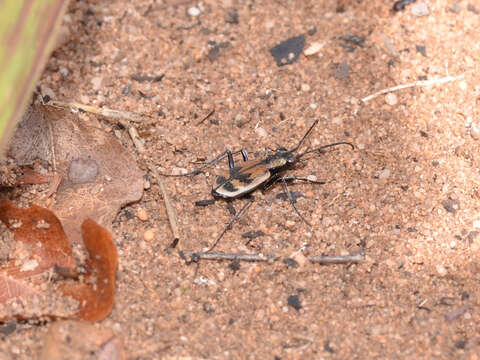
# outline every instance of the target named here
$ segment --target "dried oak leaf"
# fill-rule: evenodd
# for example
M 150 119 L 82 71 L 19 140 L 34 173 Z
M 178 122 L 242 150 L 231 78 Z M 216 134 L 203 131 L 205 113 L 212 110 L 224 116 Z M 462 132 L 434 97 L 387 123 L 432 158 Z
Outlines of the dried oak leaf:
M 77 225 L 89 217 L 108 229 L 122 206 L 139 200 L 143 194 L 143 174 L 137 166 L 134 157 L 125 150 L 115 137 L 79 119 L 71 112 L 49 106 L 36 105 L 29 108 L 24 115 L 14 136 L 10 142 L 9 155 L 14 158 L 18 164 L 27 165 L 38 159 L 51 164 L 56 163 L 56 171 L 62 175 L 62 180 L 56 192 L 56 201 L 52 209 L 61 221 L 70 242 L 81 242 L 81 235 Z
M 17 208 L 11 201 L 5 201 L 0 204 L 0 220 L 13 232 L 14 242 L 14 249 L 6 262 L 0 264 L 0 321 L 15 319 L 37 319 L 45 316 L 52 318 L 79 318 L 85 320 L 94 321 L 102 319 L 110 313 L 114 302 L 115 273 L 117 265 L 117 252 L 110 233 L 90 219 L 85 220 L 82 226 L 82 233 L 89 258 L 86 262 L 87 273 L 80 280 L 52 283 L 51 276 L 58 269 L 62 269 L 62 273 L 76 273 L 76 265 L 69 242 L 59 220 L 51 211 L 34 205 L 27 209 Z

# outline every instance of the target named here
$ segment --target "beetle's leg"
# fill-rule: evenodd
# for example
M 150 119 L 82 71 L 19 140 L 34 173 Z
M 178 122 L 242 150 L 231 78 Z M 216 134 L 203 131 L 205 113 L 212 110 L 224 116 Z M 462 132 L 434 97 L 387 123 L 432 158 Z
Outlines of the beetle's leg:
M 243 149 L 241 149 L 241 152 L 243 159 L 245 162 L 248 161 L 248 157 L 247 152 Z
M 280 180 L 288 182 L 297 181 L 302 181 L 309 182 L 315 184 L 325 184 L 325 182 L 324 181 L 320 181 L 314 180 L 304 177 L 291 176 L 287 176 L 279 179 Z
M 281 176 L 277 173 L 278 174 L 273 174 L 263 185 L 262 190 L 263 192 L 267 191 L 270 187 L 279 181 L 280 177 Z
M 195 206 L 200 207 L 205 207 L 211 205 L 215 203 L 215 199 L 207 199 L 205 200 L 200 200 L 195 202 Z
M 227 150 L 227 152 L 229 167 L 231 169 L 233 169 L 235 165 L 234 162 L 233 156 L 231 151 L 229 150 Z
M 232 219 L 224 229 L 207 252 L 211 252 L 219 242 L 227 231 L 231 229 L 235 221 L 239 219 L 251 204 L 254 200 L 254 196 L 249 196 L 247 201 L 240 210 Z
M 232 203 L 231 199 L 227 199 L 227 209 L 232 216 L 235 216 L 237 212 L 235 208 Z
M 311 227 L 311 225 L 301 214 L 298 210 L 295 204 L 295 202 L 288 188 L 286 180 L 287 179 L 286 177 L 283 177 L 278 180 L 283 182 L 282 183 L 290 203 L 292 206 L 294 210 L 304 223 Z M 292 177 L 287 177 L 290 178 Z

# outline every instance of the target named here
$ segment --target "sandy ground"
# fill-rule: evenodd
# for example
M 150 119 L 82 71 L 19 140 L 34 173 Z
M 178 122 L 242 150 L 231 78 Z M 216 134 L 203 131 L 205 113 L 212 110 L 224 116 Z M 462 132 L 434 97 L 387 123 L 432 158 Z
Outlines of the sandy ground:
M 480 79 L 478 75 L 480 4 L 474 0 L 453 2 L 440 0 L 408 5 L 402 12 L 392 12 L 393 1 L 234 1 L 115 1 L 73 1 L 64 23 L 71 36 L 51 57 L 40 83 L 40 92 L 58 99 L 152 115 L 149 123 L 137 125 L 147 151 L 140 155 L 123 127 L 101 120 L 106 131 L 119 134 L 122 144 L 136 156 L 148 184 L 141 202 L 122 208 L 112 227 L 119 253 L 116 305 L 111 315 L 97 326 L 111 329 L 123 340 L 129 359 L 183 358 L 334 359 L 396 358 L 477 359 L 480 352 L 479 317 L 480 186 L 478 147 L 480 136 Z M 308 242 L 310 255 L 341 255 L 364 251 L 366 260 L 363 264 L 337 265 L 261 263 L 200 262 L 189 266 L 172 251 L 165 250 L 173 239 L 161 194 L 146 166 L 154 163 L 162 173 L 194 168 L 228 149 L 246 149 L 251 158 L 261 158 L 266 148 L 293 147 L 316 118 L 320 120 L 304 148 L 342 141 L 355 143 L 355 151 L 342 147 L 307 157 L 288 173 L 300 176 L 315 175 L 325 185 L 293 184 L 288 187 L 300 195 L 295 205 L 311 226 L 302 222 L 288 202 L 277 197 L 284 191 L 281 185 L 255 192 L 255 201 L 215 248 L 226 252 L 275 253 L 286 258 Z M 218 201 L 207 207 L 195 207 L 195 201 L 209 199 L 216 174 L 228 166 L 225 160 L 202 175 L 163 180 L 177 210 L 183 249 L 201 250 L 209 247 L 232 217 L 225 201 Z M 0 336 L 0 358 L 34 359 L 41 349 L 48 326 L 18 325 L 13 333 Z M 304 33 L 306 48 L 316 45 L 320 50 L 311 56 L 300 55 L 295 63 L 278 67 L 269 50 L 277 44 Z M 363 102 L 359 100 L 384 88 L 419 81 L 462 75 L 458 80 L 434 86 L 413 86 Z M 262 230 L 262 235 L 249 240 L 241 234 Z M 148 75 L 158 81 L 140 81 L 131 77 Z M 155 239 L 143 239 L 146 230 L 155 230 Z M 239 199 L 230 203 L 238 210 L 247 200 Z M 94 121 L 86 114 L 82 120 Z

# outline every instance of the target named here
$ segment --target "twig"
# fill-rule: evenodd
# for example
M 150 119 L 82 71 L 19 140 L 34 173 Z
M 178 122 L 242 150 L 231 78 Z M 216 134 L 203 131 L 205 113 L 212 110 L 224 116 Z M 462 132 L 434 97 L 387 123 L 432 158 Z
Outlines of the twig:
M 179 228 L 177 220 L 177 216 L 176 211 L 171 202 L 165 187 L 162 181 L 160 176 L 153 165 L 149 165 L 150 170 L 156 179 L 157 183 L 160 187 L 166 208 L 169 222 L 174 238 L 171 247 L 177 247 L 182 248 L 179 246 L 180 234 Z
M 129 126 L 128 128 L 128 132 L 136 148 L 139 153 L 144 153 L 146 150 L 144 145 L 140 138 L 140 137 L 135 127 L 133 126 Z
M 308 260 L 313 263 L 326 264 L 339 264 L 356 263 L 360 263 L 364 261 L 364 254 L 360 252 L 360 253 L 351 254 L 347 255 L 339 256 L 317 256 L 309 257 Z
M 62 180 L 62 176 L 59 174 L 54 172 L 50 183 L 49 188 L 45 196 L 45 198 L 48 198 L 56 192 Z
M 209 111 L 206 116 L 205 116 L 199 121 L 194 125 L 198 125 L 197 126 L 201 124 L 211 116 L 215 113 L 215 109 L 213 109 Z
M 108 119 L 114 119 L 119 120 L 120 123 L 126 127 L 123 122 L 120 120 L 126 120 L 134 122 L 144 122 L 145 115 L 140 114 L 132 112 L 115 110 L 106 108 L 101 108 L 89 105 L 87 105 L 75 102 L 65 102 L 54 100 L 50 100 L 46 103 L 49 105 L 56 106 L 64 108 L 68 108 L 76 111 L 81 110 L 83 111 L 100 115 Z
M 283 258 L 273 253 L 269 254 L 257 254 L 235 253 L 211 252 L 180 251 L 180 256 L 189 262 L 194 262 L 200 260 L 220 260 L 243 261 L 247 261 L 252 262 L 256 261 L 263 262 L 283 260 L 281 259 Z M 341 256 L 315 256 L 306 258 L 312 263 L 325 264 L 343 264 L 360 263 L 364 261 L 364 254 L 363 252 Z
M 455 77 L 449 76 L 437 79 L 417 81 L 410 83 L 396 86 L 389 88 L 384 89 L 365 97 L 360 100 L 365 103 L 383 94 L 389 93 L 403 89 L 413 87 L 417 87 L 441 84 L 462 79 L 464 78 L 464 74 Z
M 50 140 L 51 150 L 50 148 L 52 155 L 52 165 L 53 171 L 55 174 L 57 170 L 56 161 L 55 141 L 55 140 L 53 132 L 53 128 L 52 121 L 50 120 L 46 123 L 48 123 L 48 127 Z
M 46 103 L 47 105 L 65 108 L 75 111 L 81 110 L 87 112 L 102 116 L 107 120 L 113 119 L 127 129 L 130 136 L 138 152 L 141 153 L 145 152 L 145 148 L 136 129 L 129 121 L 139 123 L 144 122 L 144 115 L 132 112 L 115 110 L 106 108 L 101 108 L 89 105 L 87 105 L 75 102 L 65 102 L 49 99 Z

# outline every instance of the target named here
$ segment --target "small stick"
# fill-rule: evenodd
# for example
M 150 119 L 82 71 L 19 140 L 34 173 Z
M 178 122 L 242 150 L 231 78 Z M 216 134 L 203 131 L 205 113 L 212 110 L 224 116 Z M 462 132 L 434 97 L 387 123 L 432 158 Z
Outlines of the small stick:
M 126 111 L 122 111 L 105 108 L 101 108 L 89 105 L 87 105 L 75 102 L 65 102 L 54 100 L 48 100 L 47 104 L 64 108 L 68 108 L 76 111 L 81 110 L 87 112 L 92 113 L 103 116 L 110 119 L 123 120 L 123 119 L 134 122 L 143 122 L 145 116 L 138 113 Z M 123 125 L 123 122 L 118 121 Z
M 337 264 L 356 263 L 360 263 L 364 261 L 364 256 L 362 252 L 358 252 L 360 253 L 348 254 L 350 255 L 336 256 L 317 256 L 309 257 L 308 260 L 313 263 L 326 264 Z
M 197 126 L 201 124 L 211 116 L 215 113 L 215 109 L 213 109 L 209 111 L 206 116 L 205 116 L 199 121 L 194 125 L 198 125 Z
M 384 89 L 365 97 L 360 100 L 365 103 L 383 94 L 384 94 L 396 91 L 407 88 L 434 85 L 441 84 L 462 79 L 464 78 L 464 74 L 455 77 L 449 76 L 437 79 L 417 81 L 410 83 L 396 86 L 389 88 Z
M 89 105 L 87 105 L 75 102 L 64 102 L 51 99 L 45 104 L 69 109 L 76 111 L 80 110 L 102 116 L 107 120 L 114 119 L 125 128 L 128 129 L 128 132 L 138 152 L 143 153 L 145 152 L 145 148 L 135 127 L 131 126 L 129 122 L 130 121 L 139 123 L 144 121 L 144 116 L 137 113 L 125 111 L 121 111 L 105 108 L 101 108 Z
M 135 127 L 133 126 L 129 126 L 128 128 L 128 132 L 136 148 L 139 153 L 144 153 L 146 150 L 144 145 L 140 139 L 140 137 Z
M 176 211 L 171 202 L 165 187 L 162 181 L 160 176 L 156 170 L 153 166 L 149 165 L 150 170 L 156 179 L 159 186 L 161 190 L 164 201 L 166 207 L 168 219 L 174 238 L 174 240 L 171 247 L 179 246 L 180 234 L 177 220 L 177 216 Z
M 48 121 L 48 125 L 50 140 L 51 145 L 52 161 L 52 165 L 53 171 L 55 174 L 57 170 L 56 165 L 56 160 L 55 143 L 54 138 L 52 121 Z
M 182 251 L 180 254 L 183 259 L 191 258 L 191 261 L 204 260 L 221 260 L 244 261 L 261 261 L 278 260 L 277 256 L 274 254 L 266 254 L 268 255 L 260 254 L 231 253 L 213 252 L 200 252 L 186 251 Z
M 242 261 L 246 261 L 253 262 L 258 261 L 260 262 L 277 261 L 283 258 L 273 253 L 269 254 L 257 254 L 235 253 L 211 252 L 204 252 L 182 251 L 181 250 L 180 255 L 184 260 L 190 258 L 192 262 L 200 260 L 219 260 Z M 310 262 L 315 263 L 328 265 L 329 264 L 343 264 L 360 263 L 364 261 L 364 256 L 362 252 L 358 253 L 341 256 L 315 256 L 307 258 Z
M 250 197 L 248 200 L 241 209 L 232 219 L 224 229 L 217 239 L 215 241 L 212 246 L 208 249 L 207 253 L 211 252 L 218 243 L 222 238 L 227 231 L 231 228 L 233 224 L 237 219 L 241 217 L 246 210 L 253 201 L 255 197 Z
M 48 198 L 56 192 L 62 180 L 62 176 L 59 174 L 54 172 L 53 176 L 50 183 L 49 188 L 45 196 L 45 198 Z

